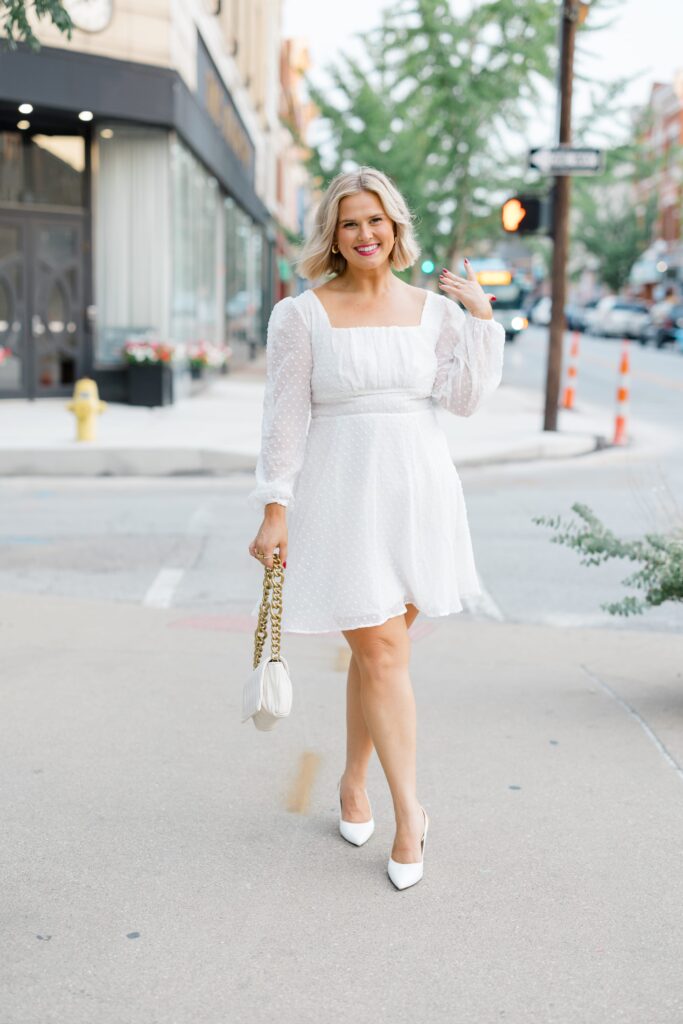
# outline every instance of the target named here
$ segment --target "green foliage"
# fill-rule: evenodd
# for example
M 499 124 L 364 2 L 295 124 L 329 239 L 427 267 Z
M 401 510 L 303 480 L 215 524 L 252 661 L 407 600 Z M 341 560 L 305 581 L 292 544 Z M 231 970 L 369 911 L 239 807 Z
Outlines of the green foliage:
M 530 0 L 521 7 L 516 0 L 490 0 L 456 16 L 447 0 L 400 0 L 385 12 L 380 28 L 363 38 L 364 60 L 345 56 L 330 71 L 333 88 L 319 89 L 309 81 L 309 91 L 323 118 L 327 136 L 312 151 L 309 167 L 323 183 L 345 168 L 363 164 L 378 165 L 395 180 L 413 210 L 419 211 L 418 229 L 424 254 L 439 264 L 471 251 L 478 240 L 500 234 L 498 195 L 523 183 L 509 172 L 513 155 L 506 150 L 502 132 L 512 129 L 523 135 L 525 125 L 520 102 L 539 100 L 539 77 L 553 80 L 558 11 L 555 0 Z
M 656 216 L 656 196 L 652 195 L 648 202 L 644 217 L 636 218 L 631 207 L 622 205 L 620 209 L 612 210 L 602 202 L 596 193 L 585 192 L 580 208 L 580 219 L 573 237 L 597 259 L 599 279 L 613 292 L 619 292 L 628 281 L 631 268 L 651 240 L 652 227 Z
M 364 164 L 379 166 L 392 177 L 418 215 L 417 227 L 424 255 L 440 264 L 477 251 L 479 243 L 501 238 L 500 205 L 502 196 L 529 190 L 525 156 L 528 121 L 542 101 L 541 82 L 555 82 L 559 7 L 557 0 L 486 0 L 457 15 L 448 0 L 398 0 L 385 11 L 380 27 L 362 37 L 362 58 L 343 57 L 329 71 L 331 86 L 323 89 L 308 81 L 309 95 L 320 111 L 325 132 L 311 153 L 309 168 L 322 186 L 341 170 Z M 626 78 L 616 83 L 598 84 L 593 95 L 594 115 L 586 122 L 593 128 L 600 117 L 616 125 L 615 107 Z M 596 16 L 619 6 L 621 0 L 594 0 L 588 20 L 580 28 L 579 40 L 603 29 Z M 509 140 L 511 130 L 519 140 L 512 151 Z
M 650 157 L 640 142 L 645 128 L 645 115 L 629 127 L 628 141 L 606 147 L 606 165 L 603 174 L 589 178 L 576 178 L 573 182 L 573 221 L 572 242 L 581 246 L 595 258 L 600 279 L 614 292 L 620 291 L 627 282 L 632 265 L 650 242 L 657 213 L 657 198 L 654 189 L 634 211 L 636 183 L 657 174 L 660 161 Z M 598 107 L 604 110 L 618 96 L 617 83 L 612 83 Z M 579 127 L 578 137 L 582 140 L 587 124 Z
M 615 536 L 585 504 L 574 503 L 571 510 L 583 521 L 579 523 L 572 521 L 566 522 L 559 516 L 549 517 L 541 516 L 531 518 L 534 523 L 550 527 L 557 531 L 550 541 L 563 544 L 580 552 L 582 565 L 598 565 L 610 559 L 624 559 L 642 564 L 640 568 L 622 581 L 623 585 L 633 587 L 644 592 L 644 597 L 629 595 L 618 602 L 604 603 L 599 607 L 614 615 L 628 615 L 642 613 L 645 608 L 658 606 L 667 601 L 683 601 L 683 529 L 669 535 L 647 534 L 641 540 L 625 541 Z
M 31 10 L 38 19 L 48 17 L 57 28 L 70 40 L 73 27 L 72 21 L 61 0 L 33 0 L 29 3 L 25 0 L 0 0 L 0 27 L 10 48 L 16 48 L 18 42 L 27 43 L 33 50 L 37 50 L 41 47 L 31 27 L 27 13 Z

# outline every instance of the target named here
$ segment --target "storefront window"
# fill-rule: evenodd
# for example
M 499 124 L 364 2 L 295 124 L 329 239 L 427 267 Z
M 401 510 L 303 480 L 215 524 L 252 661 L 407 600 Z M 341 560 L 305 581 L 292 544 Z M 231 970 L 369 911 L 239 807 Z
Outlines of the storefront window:
M 84 199 L 85 142 L 82 136 L 31 134 L 13 132 L 0 132 L 0 202 L 19 204 L 43 204 L 66 207 L 83 207 Z
M 23 254 L 23 240 L 20 226 L 0 223 L 0 390 L 18 390 L 21 384 L 21 365 L 23 350 L 22 344 L 25 315 L 25 282 Z
M 146 336 L 169 341 L 171 258 L 169 139 L 166 131 L 130 126 L 113 125 L 99 128 L 98 157 L 95 169 L 95 201 L 96 361 L 98 366 L 120 364 L 122 347 L 126 340 Z
M 246 347 L 258 343 L 261 339 L 261 325 L 263 282 L 263 230 L 230 198 L 225 198 L 225 224 L 226 264 L 225 286 L 226 308 L 226 332 L 231 347 L 240 346 Z
M 182 143 L 174 139 L 172 146 L 173 216 L 173 279 L 171 332 L 173 341 L 183 343 L 206 341 L 214 343 L 222 342 L 222 327 L 218 294 L 219 275 L 220 203 L 218 184 Z

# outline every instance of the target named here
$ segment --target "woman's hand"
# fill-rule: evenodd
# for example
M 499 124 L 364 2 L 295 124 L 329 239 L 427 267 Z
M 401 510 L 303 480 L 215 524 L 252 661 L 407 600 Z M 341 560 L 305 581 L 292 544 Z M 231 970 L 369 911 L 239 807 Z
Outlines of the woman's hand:
M 483 319 L 493 319 L 491 300 L 495 301 L 495 296 L 486 294 L 477 280 L 476 275 L 469 261 L 465 258 L 466 278 L 461 277 L 452 273 L 445 268 L 441 272 L 439 286 L 442 290 L 462 303 L 473 316 Z
M 255 538 L 249 546 L 249 553 L 260 562 L 260 564 L 272 569 L 273 565 L 273 555 L 275 548 L 279 549 L 279 554 L 283 567 L 286 567 L 288 532 L 285 507 L 277 503 L 266 505 L 266 511 L 260 528 Z

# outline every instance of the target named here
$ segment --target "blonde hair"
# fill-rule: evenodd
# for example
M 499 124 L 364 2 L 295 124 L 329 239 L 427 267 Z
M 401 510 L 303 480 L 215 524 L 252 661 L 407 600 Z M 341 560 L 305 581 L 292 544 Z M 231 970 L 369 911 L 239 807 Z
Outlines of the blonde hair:
M 377 195 L 388 217 L 394 222 L 396 230 L 396 241 L 390 257 L 390 264 L 397 270 L 403 270 L 414 264 L 421 252 L 413 231 L 412 216 L 404 198 L 389 177 L 373 167 L 361 167 L 357 170 L 338 174 L 329 184 L 317 209 L 313 230 L 304 245 L 297 266 L 298 271 L 309 280 L 315 280 L 325 275 L 342 273 L 347 262 L 340 252 L 332 253 L 332 247 L 339 216 L 339 204 L 343 198 L 365 191 L 373 192 Z

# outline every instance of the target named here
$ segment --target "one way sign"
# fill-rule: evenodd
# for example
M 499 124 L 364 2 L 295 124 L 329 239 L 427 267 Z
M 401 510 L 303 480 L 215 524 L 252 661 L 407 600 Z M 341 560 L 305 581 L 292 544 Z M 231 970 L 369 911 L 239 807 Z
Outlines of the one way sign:
M 600 173 L 604 168 L 604 151 L 593 148 L 564 145 L 552 148 L 534 148 L 529 150 L 528 167 L 551 175 L 587 175 Z

